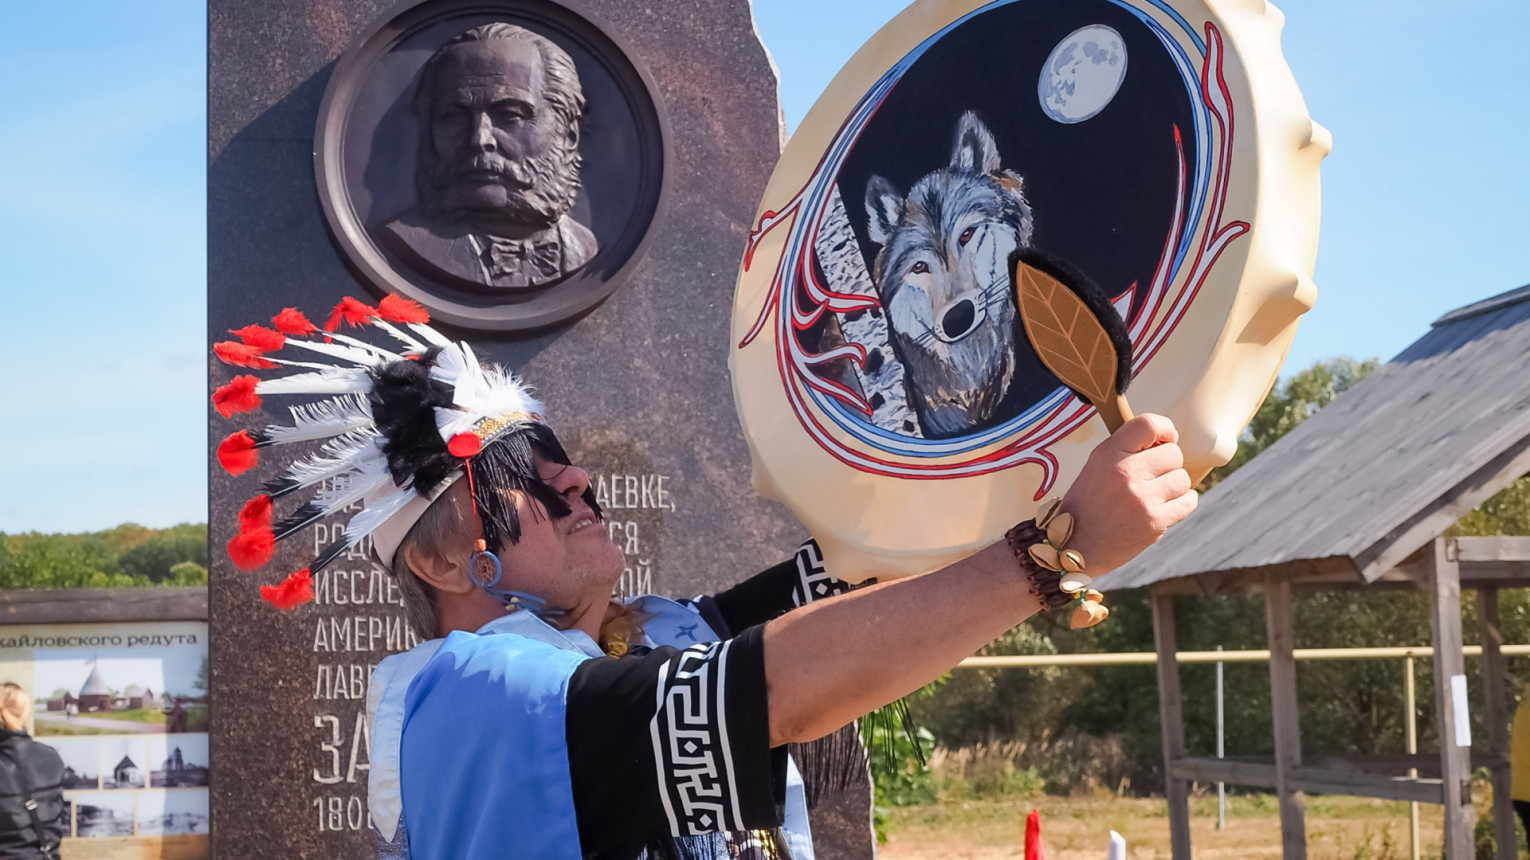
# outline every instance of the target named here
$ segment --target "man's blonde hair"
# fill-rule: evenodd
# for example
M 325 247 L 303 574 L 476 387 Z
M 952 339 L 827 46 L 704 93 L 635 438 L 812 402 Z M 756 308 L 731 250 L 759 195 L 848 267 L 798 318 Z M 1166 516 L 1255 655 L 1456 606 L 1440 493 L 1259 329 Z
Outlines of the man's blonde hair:
M 8 731 L 25 732 L 34 712 L 31 696 L 20 686 L 12 682 L 0 683 L 0 721 Z
M 450 549 L 450 544 L 461 539 L 466 526 L 466 520 L 456 501 L 457 493 L 449 490 L 426 509 L 401 542 L 392 560 L 392 570 L 400 588 L 408 622 L 421 642 L 439 637 L 439 614 L 434 597 L 434 590 L 414 572 L 407 560 L 410 551 L 428 555 L 439 554 Z

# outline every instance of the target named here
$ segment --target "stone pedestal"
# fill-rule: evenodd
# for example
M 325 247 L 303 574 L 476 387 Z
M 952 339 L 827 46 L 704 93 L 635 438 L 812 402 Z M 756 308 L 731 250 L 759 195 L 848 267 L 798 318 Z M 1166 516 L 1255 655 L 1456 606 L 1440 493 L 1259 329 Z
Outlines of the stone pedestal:
M 735 417 L 727 368 L 729 315 L 734 279 L 756 204 L 779 153 L 782 137 L 774 74 L 743 0 L 668 0 L 662 3 L 586 0 L 576 10 L 599 20 L 647 67 L 668 122 L 667 200 L 642 258 L 613 296 L 577 322 L 531 337 L 472 334 L 484 357 L 521 370 L 549 405 L 550 418 L 575 458 L 595 474 L 614 536 L 627 554 L 629 589 L 686 596 L 718 589 L 783 558 L 805 535 L 781 507 L 759 500 L 750 489 L 748 454 Z M 235 479 L 224 474 L 211 456 L 211 696 L 216 713 L 212 737 L 214 857 L 372 857 L 365 804 L 369 740 L 363 718 L 367 678 L 375 662 L 410 645 L 396 588 L 358 555 L 316 573 L 319 601 L 288 614 L 261 603 L 257 587 L 305 564 L 328 534 L 294 539 L 262 573 L 239 573 L 221 550 L 234 533 L 236 511 L 272 467 Z M 314 182 L 315 122 L 335 61 L 390 5 L 372 0 L 211 0 L 209 8 L 209 343 L 291 305 L 319 315 L 345 295 L 376 299 L 348 264 L 328 231 Z M 209 438 L 215 442 L 235 428 L 286 417 L 268 408 L 238 424 L 209 412 Z M 211 385 L 230 379 L 231 369 L 213 362 Z

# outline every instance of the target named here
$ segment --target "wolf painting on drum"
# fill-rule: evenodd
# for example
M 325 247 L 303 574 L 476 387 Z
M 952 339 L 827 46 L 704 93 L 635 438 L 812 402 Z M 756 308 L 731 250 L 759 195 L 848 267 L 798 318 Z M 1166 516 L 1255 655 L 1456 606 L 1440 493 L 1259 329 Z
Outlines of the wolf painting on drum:
M 868 180 L 865 201 L 868 237 L 879 246 L 871 274 L 887 314 L 890 339 L 905 367 L 908 397 L 926 437 L 945 438 L 964 434 L 991 421 L 1015 374 L 1016 311 L 1007 276 L 1007 260 L 1014 250 L 1031 245 L 1034 223 L 1021 175 L 1004 168 L 992 133 L 975 112 L 967 111 L 958 122 L 949 164 L 920 178 L 905 196 L 878 174 Z
M 792 321 L 775 366 L 797 380 L 828 433 L 843 432 L 878 454 L 912 458 L 910 470 L 922 475 L 927 462 L 1019 438 L 1073 409 L 1068 391 L 1041 361 L 1016 317 L 1006 258 L 1016 248 L 1034 249 L 1077 270 L 1100 287 L 1123 322 L 1141 332 L 1149 325 L 1175 272 L 1196 266 L 1193 222 L 1212 211 L 1203 203 L 1213 175 L 1200 67 L 1160 37 L 1163 25 L 1122 0 L 989 0 L 907 53 L 862 97 L 804 181 L 763 207 L 757 242 L 787 223 L 800 232 L 771 272 L 774 310 Z M 745 347 L 768 315 L 761 306 L 739 340 Z M 983 74 L 973 74 L 974 58 L 983 58 Z
M 1046 270 L 1069 270 L 1095 286 L 1087 307 L 1036 319 L 1038 335 L 1083 332 L 1079 322 L 1120 323 L 1132 345 L 1133 405 L 1173 417 L 1193 473 L 1224 463 L 1277 370 L 1298 316 L 1315 298 L 1310 273 L 1317 246 L 1318 162 L 1329 149 L 1329 134 L 1311 120 L 1279 52 L 1279 16 L 1261 5 L 1191 0 L 916 0 L 856 54 L 795 131 L 761 200 L 740 267 L 730 357 L 736 402 L 753 458 L 753 485 L 764 495 L 785 502 L 818 539 L 827 563 L 851 577 L 922 574 L 997 539 L 1017 515 L 1066 490 L 1106 428 L 1095 407 L 1050 370 L 1009 302 L 1006 252 L 1022 245 Z

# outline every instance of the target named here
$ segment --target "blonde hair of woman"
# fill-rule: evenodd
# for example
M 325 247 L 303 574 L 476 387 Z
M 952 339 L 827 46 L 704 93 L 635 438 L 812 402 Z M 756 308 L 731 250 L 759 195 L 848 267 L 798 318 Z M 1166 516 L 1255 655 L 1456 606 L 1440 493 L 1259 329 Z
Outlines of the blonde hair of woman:
M 4 682 L 0 687 L 0 721 L 6 730 L 18 732 L 25 732 L 33 714 L 33 705 L 30 697 L 23 688 L 12 682 Z

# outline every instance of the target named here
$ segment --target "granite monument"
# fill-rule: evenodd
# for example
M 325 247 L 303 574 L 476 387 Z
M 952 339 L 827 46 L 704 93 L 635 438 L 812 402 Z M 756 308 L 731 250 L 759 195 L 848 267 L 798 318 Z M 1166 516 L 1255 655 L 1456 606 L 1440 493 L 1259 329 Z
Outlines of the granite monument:
M 685 596 L 717 590 L 788 556 L 806 534 L 785 511 L 750 489 L 749 458 L 733 407 L 727 362 L 733 281 L 757 203 L 784 142 L 774 70 L 756 34 L 747 0 L 679 0 L 653 5 L 610 0 L 409 0 L 396 6 L 378 0 L 211 0 L 209 7 L 208 341 L 292 306 L 320 314 L 347 294 L 370 300 L 394 291 L 426 303 L 442 330 L 473 341 L 483 357 L 520 370 L 549 404 L 550 419 L 574 457 L 592 470 L 611 533 L 628 558 L 623 589 Z M 223 553 L 252 478 L 230 479 L 211 455 L 210 696 L 216 713 L 211 736 L 213 856 L 369 858 L 373 853 L 365 802 L 369 738 L 364 715 L 369 671 L 383 656 L 412 646 L 397 585 L 370 566 L 364 545 L 314 574 L 316 602 L 282 614 L 261 602 L 257 588 L 310 559 L 340 526 L 321 521 L 310 541 L 286 541 L 265 573 L 237 572 Z M 863 787 L 814 811 L 814 828 L 825 857 L 870 856 L 869 793 Z M 209 438 L 222 439 L 232 424 L 209 410 Z M 225 383 L 238 370 L 210 362 L 210 387 Z

